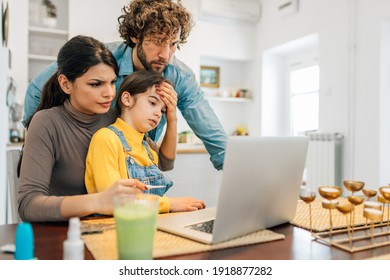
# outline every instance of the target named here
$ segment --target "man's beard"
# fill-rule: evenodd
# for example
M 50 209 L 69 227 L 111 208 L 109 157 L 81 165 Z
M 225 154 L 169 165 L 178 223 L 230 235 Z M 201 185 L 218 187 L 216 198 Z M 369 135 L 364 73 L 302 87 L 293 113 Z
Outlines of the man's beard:
M 165 69 L 167 65 L 167 62 L 164 60 L 152 61 L 149 63 L 147 62 L 146 55 L 141 44 L 137 49 L 137 55 L 141 63 L 145 69 L 145 70 L 154 71 L 159 72 L 157 73 L 162 73 Z M 154 69 L 152 65 L 154 62 L 163 63 L 166 65 L 162 68 L 156 69 Z

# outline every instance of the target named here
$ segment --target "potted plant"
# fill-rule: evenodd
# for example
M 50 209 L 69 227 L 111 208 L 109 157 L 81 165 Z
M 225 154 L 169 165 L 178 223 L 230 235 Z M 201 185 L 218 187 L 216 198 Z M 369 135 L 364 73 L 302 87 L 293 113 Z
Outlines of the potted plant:
M 56 6 L 49 0 L 42 0 L 43 10 L 43 23 L 45 26 L 53 28 L 56 27 L 57 23 L 57 13 Z

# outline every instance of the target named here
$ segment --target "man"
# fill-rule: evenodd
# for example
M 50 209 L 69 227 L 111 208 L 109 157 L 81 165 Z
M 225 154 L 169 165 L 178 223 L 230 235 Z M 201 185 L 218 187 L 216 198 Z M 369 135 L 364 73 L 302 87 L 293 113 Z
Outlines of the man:
M 107 45 L 116 59 L 120 69 L 116 84 L 117 89 L 126 76 L 135 71 L 144 69 L 156 71 L 171 81 L 178 96 L 178 102 L 177 106 L 194 133 L 202 140 L 210 156 L 211 161 L 216 169 L 222 169 L 227 139 L 227 135 L 214 112 L 205 98 L 204 94 L 195 78 L 194 73 L 183 63 L 174 57 L 174 53 L 180 45 L 185 43 L 192 27 L 191 14 L 182 6 L 181 1 L 161 0 L 135 0 L 122 9 L 123 14 L 118 18 L 120 35 L 124 42 L 109 43 Z M 40 101 L 42 87 L 48 79 L 57 69 L 57 64 L 53 63 L 31 81 L 26 93 L 23 124 L 25 124 L 35 111 Z M 156 142 L 163 132 L 166 122 L 165 115 L 157 128 L 150 132 L 149 137 Z

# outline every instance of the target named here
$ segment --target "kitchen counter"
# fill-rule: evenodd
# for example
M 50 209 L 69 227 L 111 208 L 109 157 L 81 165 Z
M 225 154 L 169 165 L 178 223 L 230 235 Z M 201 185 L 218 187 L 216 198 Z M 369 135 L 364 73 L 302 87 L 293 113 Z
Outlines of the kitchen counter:
M 204 146 L 203 144 L 198 144 L 182 143 L 178 143 L 177 148 L 177 154 L 202 154 L 207 153 L 207 151 Z
M 177 153 L 180 154 L 200 154 L 207 153 L 207 151 L 205 148 L 203 144 L 195 144 L 183 143 L 179 143 L 177 146 Z M 20 143 L 7 143 L 7 150 L 14 149 L 21 149 L 23 145 L 23 142 L 18 142 Z
M 25 142 L 20 142 L 14 143 L 8 142 L 7 145 L 7 150 L 19 149 L 19 151 L 22 147 L 24 143 Z

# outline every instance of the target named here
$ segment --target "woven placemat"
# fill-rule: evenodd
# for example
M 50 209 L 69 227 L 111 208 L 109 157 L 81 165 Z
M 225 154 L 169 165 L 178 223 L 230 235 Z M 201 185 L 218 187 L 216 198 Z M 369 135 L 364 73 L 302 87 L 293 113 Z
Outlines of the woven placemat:
M 322 207 L 322 200 L 317 198 L 311 203 L 312 211 L 312 231 L 317 232 L 328 231 L 330 228 L 330 215 L 329 210 Z M 310 229 L 310 221 L 309 208 L 308 204 L 301 200 L 299 200 L 295 217 L 290 223 L 296 226 L 307 229 Z M 332 219 L 333 229 L 342 229 L 347 227 L 347 223 L 346 216 L 338 211 L 336 208 L 332 210 Z M 363 215 L 364 206 L 363 203 L 355 207 L 354 212 L 354 226 L 365 225 L 367 223 L 366 219 Z M 339 198 L 339 204 L 349 203 L 347 198 Z M 385 213 L 383 219 L 385 221 L 387 221 L 387 208 L 385 208 Z M 348 223 L 350 218 L 350 217 L 348 213 L 348 219 Z
M 240 246 L 260 243 L 284 239 L 284 235 L 273 232 L 269 230 L 263 230 L 231 240 L 212 245 L 204 244 L 161 231 L 157 230 L 154 241 L 153 258 L 159 258 L 187 254 L 223 249 Z M 96 260 L 114 260 L 118 258 L 117 247 L 117 243 L 115 227 L 115 222 L 113 218 L 104 218 L 106 219 L 88 220 L 82 221 L 82 232 L 98 232 L 103 231 L 102 233 L 98 233 L 82 235 L 85 244 Z
M 388 254 L 384 255 L 375 257 L 368 258 L 364 260 L 390 260 L 390 254 Z

